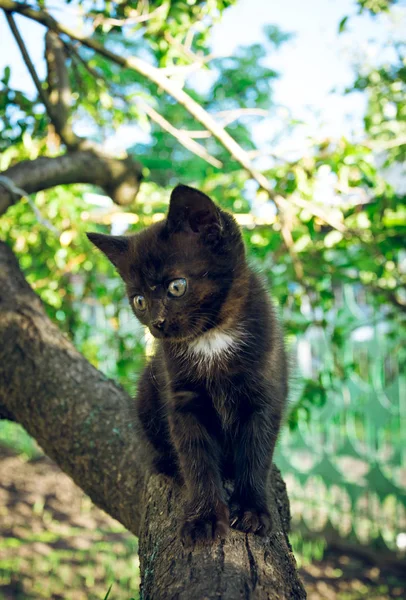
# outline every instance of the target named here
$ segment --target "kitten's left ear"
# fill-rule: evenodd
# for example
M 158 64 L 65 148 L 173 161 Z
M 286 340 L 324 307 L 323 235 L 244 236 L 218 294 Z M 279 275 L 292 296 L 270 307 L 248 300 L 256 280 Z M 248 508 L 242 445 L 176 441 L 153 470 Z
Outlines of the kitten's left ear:
M 105 254 L 113 264 L 115 266 L 120 270 L 120 266 L 128 251 L 129 247 L 129 238 L 125 236 L 115 236 L 91 232 L 86 234 L 89 240 Z
M 171 195 L 169 209 L 167 217 L 168 228 L 171 232 L 176 231 L 187 231 L 197 233 L 201 233 L 213 239 L 220 237 L 222 230 L 222 223 L 220 213 L 213 201 L 206 195 L 196 189 L 183 185 L 178 185 L 173 191 Z

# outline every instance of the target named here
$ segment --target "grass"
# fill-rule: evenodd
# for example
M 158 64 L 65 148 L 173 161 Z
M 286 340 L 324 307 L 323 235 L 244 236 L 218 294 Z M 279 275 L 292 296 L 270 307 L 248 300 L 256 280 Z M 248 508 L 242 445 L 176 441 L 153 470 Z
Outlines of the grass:
M 300 532 L 293 530 L 289 537 L 296 560 L 299 568 L 310 564 L 315 561 L 321 561 L 324 557 L 326 547 L 326 543 L 323 538 L 309 539 L 304 538 Z
M 35 441 L 25 430 L 21 425 L 4 420 L 0 420 L 0 445 L 7 447 L 11 449 L 25 459 L 32 459 L 42 455 L 42 451 L 41 450 Z
M 9 538 L 0 542 L 0 599 L 11 598 L 18 600 L 59 598 L 77 600 L 97 600 L 110 597 L 111 600 L 127 600 L 131 597 L 138 600 L 138 595 L 134 595 L 139 586 L 139 569 L 136 543 L 134 539 L 127 539 L 123 532 L 122 540 L 107 544 L 95 544 L 83 550 L 77 548 L 67 549 L 63 547 L 70 544 L 73 536 L 77 536 L 77 532 L 66 529 L 56 540 L 50 543 L 43 535 L 32 535 L 22 539 Z M 107 540 L 110 532 L 105 531 Z M 110 585 L 106 594 L 104 589 Z M 90 532 L 86 532 L 88 540 Z
M 137 539 L 120 524 L 94 506 L 78 487 L 53 464 L 42 456 L 41 451 L 21 427 L 11 423 L 0 422 L 0 600 L 39 600 L 43 599 L 64 600 L 139 600 L 139 569 Z M 294 528 L 290 538 L 310 600 L 360 600 L 366 598 L 373 600 L 383 600 L 406 597 L 406 581 L 352 557 L 330 553 L 322 538 L 307 540 Z M 1 450 L 2 443 L 19 454 Z
M 84 600 L 121 600 L 138 599 L 139 576 L 138 544 L 136 538 L 119 523 L 95 507 L 79 488 L 55 466 L 43 456 L 39 448 L 21 427 L 12 423 L 0 422 L 0 600 L 39 600 L 43 599 Z

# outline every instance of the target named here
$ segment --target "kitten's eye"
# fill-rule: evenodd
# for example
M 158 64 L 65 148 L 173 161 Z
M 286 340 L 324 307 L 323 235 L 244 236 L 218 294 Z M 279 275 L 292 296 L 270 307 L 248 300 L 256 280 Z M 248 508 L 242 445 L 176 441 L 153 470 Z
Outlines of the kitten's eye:
M 133 300 L 134 306 L 137 310 L 142 311 L 144 311 L 146 308 L 146 302 L 145 297 L 141 295 L 136 295 Z
M 170 296 L 175 297 L 180 297 L 184 295 L 186 291 L 187 285 L 186 279 L 182 278 L 181 278 L 173 280 L 169 283 L 168 288 L 168 292 Z

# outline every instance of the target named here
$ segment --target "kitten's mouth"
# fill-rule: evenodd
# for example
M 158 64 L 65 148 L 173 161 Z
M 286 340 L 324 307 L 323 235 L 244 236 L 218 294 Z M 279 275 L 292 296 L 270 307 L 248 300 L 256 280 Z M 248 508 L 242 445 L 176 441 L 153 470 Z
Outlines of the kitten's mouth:
M 190 342 L 196 339 L 201 333 L 196 334 L 196 332 L 188 334 L 178 334 L 174 332 L 152 331 L 150 329 L 150 332 L 155 339 L 162 339 L 170 341 L 176 343 L 183 343 Z
M 191 339 L 191 337 L 188 338 L 184 336 L 180 336 L 173 332 L 168 332 L 156 330 L 152 331 L 151 329 L 149 330 L 152 336 L 156 339 L 162 339 L 174 341 L 186 341 L 187 339 Z
M 162 331 L 152 331 L 150 328 L 149 330 L 150 332 L 153 337 L 157 339 L 162 339 L 170 337 L 171 336 Z

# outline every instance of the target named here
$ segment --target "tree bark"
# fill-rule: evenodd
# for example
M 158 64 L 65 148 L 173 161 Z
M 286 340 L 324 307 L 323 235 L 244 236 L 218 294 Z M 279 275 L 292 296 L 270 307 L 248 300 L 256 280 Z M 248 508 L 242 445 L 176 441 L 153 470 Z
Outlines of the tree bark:
M 196 547 L 192 550 L 183 547 L 177 533 L 183 492 L 172 480 L 153 474 L 148 470 L 131 416 L 131 400 L 125 392 L 86 361 L 48 318 L 39 299 L 26 282 L 11 251 L 4 242 L 0 245 L 0 414 L 9 415 L 24 426 L 48 454 L 90 497 L 95 503 L 122 523 L 139 538 L 142 588 L 142 598 L 150 600 L 220 599 L 224 600 L 255 599 L 266 600 L 302 599 L 306 597 L 287 538 L 290 516 L 286 490 L 277 468 L 272 472 L 271 509 L 274 525 L 273 533 L 265 539 L 232 530 L 224 542 L 217 542 L 211 547 Z
M 119 205 L 128 205 L 132 203 L 137 195 L 142 177 L 142 166 L 131 157 L 119 159 L 105 155 L 93 149 L 70 152 L 56 157 L 40 157 L 31 161 L 21 161 L 0 174 L 0 216 L 25 193 L 27 195 L 59 185 L 78 183 L 87 183 L 99 186 Z

